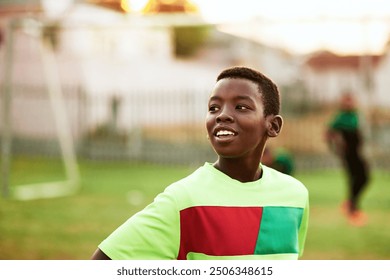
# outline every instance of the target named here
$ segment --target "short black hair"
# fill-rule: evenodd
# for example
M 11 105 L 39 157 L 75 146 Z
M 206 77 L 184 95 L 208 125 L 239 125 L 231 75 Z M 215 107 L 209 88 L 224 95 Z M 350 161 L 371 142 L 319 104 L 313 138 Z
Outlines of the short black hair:
M 226 69 L 221 72 L 218 76 L 216 80 L 217 82 L 222 79 L 228 78 L 245 79 L 252 81 L 258 85 L 259 92 L 261 96 L 264 107 L 264 116 L 273 115 L 278 115 L 280 111 L 280 106 L 281 101 L 280 94 L 278 88 L 274 82 L 263 74 L 256 70 L 248 67 L 239 66 L 235 66 Z

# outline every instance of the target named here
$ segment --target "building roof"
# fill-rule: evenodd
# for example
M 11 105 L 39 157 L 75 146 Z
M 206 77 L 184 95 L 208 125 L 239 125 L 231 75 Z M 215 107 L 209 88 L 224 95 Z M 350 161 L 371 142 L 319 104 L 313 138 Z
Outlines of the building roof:
M 42 8 L 39 0 L 30 0 L 32 1 L 23 0 L 25 1 L 19 0 L 12 1 L 8 0 L 2 0 L 4 1 L 0 1 L 0 17 L 7 15 L 17 15 L 26 14 L 37 13 L 42 12 Z
M 122 5 L 122 1 L 120 0 L 85 0 L 86 3 L 91 4 L 97 5 L 108 9 L 113 10 L 117 12 L 125 13 L 126 12 L 123 6 Z
M 357 70 L 361 68 L 362 63 L 364 63 L 363 59 L 367 59 L 366 62 L 371 64 L 373 68 L 377 67 L 381 60 L 383 56 L 381 55 L 372 55 L 364 56 L 356 55 L 340 56 L 330 52 L 322 52 L 311 56 L 305 63 L 307 66 L 316 70 L 345 69 Z

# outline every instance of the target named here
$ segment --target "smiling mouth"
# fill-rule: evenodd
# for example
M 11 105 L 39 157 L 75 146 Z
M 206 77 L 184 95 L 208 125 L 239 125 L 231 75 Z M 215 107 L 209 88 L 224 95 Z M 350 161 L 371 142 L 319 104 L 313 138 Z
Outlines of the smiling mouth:
M 216 132 L 215 135 L 216 137 L 221 138 L 225 138 L 233 136 L 237 135 L 236 134 L 235 132 L 228 130 L 220 130 Z

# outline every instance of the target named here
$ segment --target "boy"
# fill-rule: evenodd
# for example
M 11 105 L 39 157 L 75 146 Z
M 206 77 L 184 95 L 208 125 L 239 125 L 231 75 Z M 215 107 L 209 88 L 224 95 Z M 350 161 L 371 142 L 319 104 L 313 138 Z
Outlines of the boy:
M 209 140 L 218 156 L 216 163 L 206 163 L 189 176 L 171 185 L 148 206 L 128 220 L 101 243 L 92 258 L 97 259 L 266 259 L 296 259 L 302 254 L 306 235 L 308 218 L 308 193 L 306 188 L 296 179 L 260 164 L 261 157 L 268 138 L 277 136 L 281 129 L 283 120 L 279 114 L 280 100 L 278 89 L 272 81 L 257 71 L 246 67 L 232 67 L 221 72 L 209 99 L 206 126 Z

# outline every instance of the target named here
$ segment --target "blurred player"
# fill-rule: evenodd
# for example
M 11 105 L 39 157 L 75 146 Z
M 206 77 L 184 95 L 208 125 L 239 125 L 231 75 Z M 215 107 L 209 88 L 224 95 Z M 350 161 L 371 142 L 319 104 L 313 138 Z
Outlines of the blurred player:
M 291 175 L 294 173 L 295 166 L 293 157 L 292 156 L 286 149 L 282 148 L 273 149 L 269 147 L 266 147 L 264 151 L 262 159 L 262 163 L 267 166 L 275 169 L 281 172 L 286 174 Z
M 363 192 L 367 186 L 369 179 L 369 170 L 368 165 L 362 154 L 363 139 L 358 114 L 356 101 L 351 93 L 345 93 L 341 98 L 339 112 L 336 114 L 328 125 L 326 137 L 327 142 L 331 150 L 341 159 L 344 168 L 348 177 L 348 197 L 347 201 L 343 203 L 342 208 L 348 219 L 351 224 L 357 226 L 362 226 L 366 224 L 367 218 L 366 214 L 361 211 L 359 203 Z

